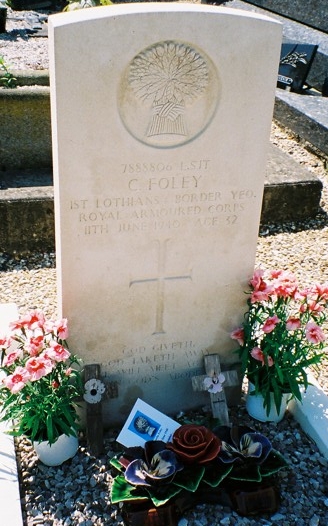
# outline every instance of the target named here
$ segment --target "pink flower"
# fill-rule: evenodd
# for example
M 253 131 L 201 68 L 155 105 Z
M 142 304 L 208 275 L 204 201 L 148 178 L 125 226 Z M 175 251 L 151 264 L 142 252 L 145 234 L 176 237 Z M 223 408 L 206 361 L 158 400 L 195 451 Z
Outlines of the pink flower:
M 316 323 L 312 322 L 308 322 L 305 327 L 306 331 L 306 337 L 309 342 L 315 344 L 322 342 L 326 339 L 324 332 L 322 330 Z
M 296 278 L 292 273 L 285 271 L 274 271 L 270 273 L 274 281 L 273 286 L 275 294 L 279 297 L 287 298 L 293 297 L 297 290 L 298 284 Z
M 31 311 L 27 314 L 16 321 L 11 323 L 10 326 L 13 329 L 18 329 L 27 328 L 33 330 L 37 328 L 43 328 L 45 321 L 45 317 L 41 310 L 35 310 Z
M 10 351 L 7 355 L 4 356 L 3 361 L 3 365 L 6 366 L 10 366 L 18 359 L 22 357 L 22 350 L 20 349 Z
M 314 291 L 318 296 L 321 300 L 327 301 L 328 299 L 328 285 L 327 283 L 322 285 L 320 284 L 316 284 L 314 287 Z
M 253 358 L 264 363 L 264 355 L 262 350 L 258 347 L 254 347 L 250 353 Z
M 255 303 L 259 302 L 266 301 L 268 300 L 272 292 L 271 286 L 266 288 L 268 289 L 264 290 L 253 291 L 250 298 L 251 302 L 251 303 Z
M 33 357 L 26 361 L 26 368 L 30 374 L 31 378 L 31 381 L 35 381 L 48 374 L 52 371 L 53 367 L 52 361 L 42 356 Z
M 250 353 L 253 358 L 261 362 L 263 366 L 264 364 L 265 366 L 265 356 L 262 350 L 258 347 L 254 347 Z M 268 356 L 267 359 L 268 366 L 271 367 L 274 363 L 272 357 Z
M 276 316 L 278 315 L 274 315 L 274 316 L 267 318 L 262 328 L 263 332 L 267 334 L 272 332 L 280 321 L 280 319 Z
M 15 370 L 13 374 L 10 375 L 3 379 L 4 384 L 12 393 L 16 393 L 23 389 L 25 385 L 29 380 L 30 379 L 30 375 L 28 371 L 19 365 Z
M 308 311 L 313 313 L 313 315 L 323 311 L 324 310 L 324 306 L 317 302 L 313 300 L 302 304 L 300 307 L 300 312 L 303 313 L 308 312 Z
M 57 321 L 54 326 L 55 332 L 57 336 L 60 340 L 66 340 L 68 337 L 68 333 L 67 320 L 65 317 L 64 319 Z
M 9 336 L 5 336 L 1 338 L 0 339 L 0 349 L 2 348 L 3 351 L 8 352 L 8 350 L 11 346 L 15 340 L 11 337 Z
M 251 286 L 252 286 L 254 290 L 259 290 L 263 283 L 263 279 L 264 271 L 261 269 L 255 269 L 254 273 L 252 277 L 249 282 Z
M 241 327 L 238 328 L 231 332 L 230 337 L 238 342 L 239 345 L 242 346 L 244 345 L 244 329 Z
M 65 348 L 61 345 L 56 342 L 53 341 L 50 343 L 51 347 L 45 351 L 44 356 L 48 359 L 54 360 L 54 361 L 58 362 L 62 362 L 66 361 L 69 357 L 70 356 L 70 352 Z
M 268 278 L 271 284 L 272 289 L 271 294 L 277 297 L 286 298 L 292 298 L 297 292 L 297 288 L 298 286 L 296 278 L 293 274 L 287 271 L 281 270 L 273 270 L 268 273 Z
M 26 342 L 25 348 L 28 353 L 32 356 L 37 356 L 42 351 L 44 342 L 44 338 L 41 334 L 40 336 L 32 337 Z
M 8 347 L 10 343 L 9 342 L 8 338 L 6 337 L 0 337 L 0 347 Z
M 260 301 L 264 301 L 268 300 L 270 295 L 272 292 L 272 287 L 265 282 L 262 277 L 264 273 L 262 269 L 256 269 L 253 276 L 249 284 L 253 287 L 253 291 L 250 298 L 252 303 L 255 303 Z
M 291 331 L 299 329 L 301 326 L 301 322 L 299 318 L 293 317 L 291 317 L 287 320 L 286 325 L 287 330 Z

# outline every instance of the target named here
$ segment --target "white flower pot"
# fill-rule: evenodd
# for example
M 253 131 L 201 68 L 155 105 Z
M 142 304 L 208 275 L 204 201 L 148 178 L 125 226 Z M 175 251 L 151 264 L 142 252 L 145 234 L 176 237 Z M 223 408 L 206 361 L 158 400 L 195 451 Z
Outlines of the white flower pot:
M 36 453 L 40 461 L 44 464 L 48 466 L 58 466 L 67 460 L 75 456 L 79 445 L 77 436 L 69 436 L 64 434 L 60 435 L 56 442 L 50 445 L 48 441 L 38 442 L 33 442 L 33 446 Z
M 269 414 L 267 414 L 267 410 L 263 407 L 264 400 L 263 396 L 259 394 L 257 395 L 250 395 L 251 392 L 254 391 L 254 384 L 249 383 L 248 389 L 248 393 L 246 399 L 246 408 L 249 415 L 255 419 L 262 422 L 274 422 L 278 423 L 282 420 L 285 414 L 291 395 L 288 393 L 284 393 L 282 396 L 282 400 L 280 410 L 278 414 L 276 407 L 274 401 L 273 392 L 271 395 L 271 406 Z

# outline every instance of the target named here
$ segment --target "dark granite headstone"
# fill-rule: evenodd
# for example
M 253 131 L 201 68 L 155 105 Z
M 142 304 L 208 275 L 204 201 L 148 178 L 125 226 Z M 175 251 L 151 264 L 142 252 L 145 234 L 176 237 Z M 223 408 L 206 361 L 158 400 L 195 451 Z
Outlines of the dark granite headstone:
M 327 0 L 244 0 L 248 3 L 258 6 L 262 8 L 279 14 L 289 19 L 298 21 L 305 25 L 318 29 L 327 33 L 328 31 Z
M 278 75 L 278 87 L 283 88 L 291 88 L 292 91 L 301 92 L 306 82 L 306 79 L 317 50 L 318 46 L 310 44 L 284 43 L 282 45 L 281 52 Z

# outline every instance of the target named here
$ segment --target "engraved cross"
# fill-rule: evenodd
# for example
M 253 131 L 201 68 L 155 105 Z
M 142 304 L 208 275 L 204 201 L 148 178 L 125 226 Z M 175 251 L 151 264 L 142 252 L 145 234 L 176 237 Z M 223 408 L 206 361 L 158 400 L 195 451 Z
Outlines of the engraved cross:
M 192 280 L 191 275 L 166 275 L 165 269 L 166 265 L 167 245 L 170 240 L 165 238 L 164 242 L 160 242 L 160 240 L 156 240 L 158 247 L 158 269 L 157 276 L 143 279 L 137 279 L 130 281 L 130 288 L 133 284 L 156 282 L 157 284 L 156 311 L 156 317 L 154 334 L 166 334 L 163 327 L 164 319 L 165 284 L 167 281 L 182 280 Z

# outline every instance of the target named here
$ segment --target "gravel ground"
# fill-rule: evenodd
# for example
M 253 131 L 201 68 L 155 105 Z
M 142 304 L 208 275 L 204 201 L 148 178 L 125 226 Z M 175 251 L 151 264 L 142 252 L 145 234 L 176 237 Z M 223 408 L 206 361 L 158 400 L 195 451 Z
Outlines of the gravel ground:
M 43 30 L 47 31 L 47 18 L 50 11 L 14 11 L 8 7 L 6 29 L 6 33 L 0 33 L 0 54 L 4 59 L 7 67 L 11 70 L 23 70 L 27 69 L 34 70 L 39 70 L 48 69 L 48 40 L 45 31 L 33 30 L 33 23 L 35 27 L 35 17 L 40 18 Z
M 112 479 L 108 464 L 108 460 L 115 450 L 115 430 L 106 435 L 104 455 L 96 460 L 88 453 L 83 435 L 81 436 L 79 453 L 59 468 L 48 468 L 39 463 L 28 441 L 20 439 L 16 442 L 21 476 L 22 504 L 25 526 L 93 526 L 119 526 L 123 524 L 119 507 L 110 505 L 109 490 Z M 325 526 L 328 521 L 328 504 L 327 461 L 288 413 L 285 419 L 279 424 L 261 424 L 250 420 L 243 405 L 230 411 L 232 421 L 251 425 L 268 436 L 276 449 L 284 454 L 289 463 L 289 469 L 280 472 L 281 504 L 278 512 L 272 516 L 262 516 L 255 518 L 242 518 L 230 510 L 219 506 L 206 505 L 198 506 L 184 515 L 179 526 L 215 526 L 219 525 L 248 526 L 268 525 L 275 526 Z M 314 220 L 280 225 L 263 225 L 259 233 L 256 263 L 266 268 L 280 267 L 293 271 L 304 285 L 315 281 L 328 282 L 328 240 L 327 229 L 328 197 L 327 160 L 288 131 L 273 124 L 271 140 L 321 179 L 324 185 L 321 204 L 322 210 Z M 57 315 L 55 254 L 30 254 L 22 258 L 17 254 L 0 254 L 0 303 L 15 302 L 21 314 L 34 307 L 42 308 L 49 317 Z M 13 12 L 9 9 L 8 33 L 0 35 L 0 52 L 11 69 L 48 69 L 47 38 L 33 35 L 27 25 L 26 12 Z M 321 369 L 317 379 L 328 395 L 328 362 Z

